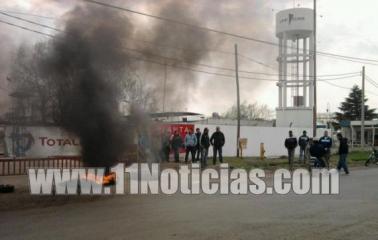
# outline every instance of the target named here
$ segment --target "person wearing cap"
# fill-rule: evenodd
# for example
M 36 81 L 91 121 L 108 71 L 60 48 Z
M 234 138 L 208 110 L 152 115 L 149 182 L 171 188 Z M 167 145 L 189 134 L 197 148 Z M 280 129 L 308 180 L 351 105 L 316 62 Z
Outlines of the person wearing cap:
M 324 135 L 319 139 L 319 143 L 322 144 L 326 151 L 326 153 L 324 157 L 327 168 L 329 169 L 329 163 L 331 154 L 331 150 L 333 142 L 331 137 L 329 137 L 328 132 L 329 131 L 324 131 Z
M 304 130 L 302 135 L 298 138 L 298 142 L 300 149 L 300 155 L 299 157 L 301 162 L 302 160 L 304 164 L 306 161 L 305 155 L 307 147 L 308 147 L 309 139 L 308 135 L 307 137 L 307 132 Z
M 290 170 L 293 170 L 293 165 L 294 159 L 295 149 L 297 146 L 298 145 L 297 138 L 293 136 L 293 133 L 290 129 L 289 133 L 289 137 L 285 139 L 285 143 L 284 144 L 288 151 L 288 156 L 289 166 Z
M 340 143 L 339 146 L 338 155 L 339 153 L 339 159 L 337 167 L 338 171 L 340 171 L 342 167 L 346 174 L 349 174 L 349 172 L 347 164 L 347 156 L 349 152 L 348 139 L 343 137 L 341 133 L 339 133 L 338 132 L 337 137 Z

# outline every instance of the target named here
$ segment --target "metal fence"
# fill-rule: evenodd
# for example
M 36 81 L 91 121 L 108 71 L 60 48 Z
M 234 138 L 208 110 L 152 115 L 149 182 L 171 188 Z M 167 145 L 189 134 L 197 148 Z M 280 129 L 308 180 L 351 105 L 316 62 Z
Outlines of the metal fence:
M 35 158 L 0 158 L 0 176 L 23 175 L 27 174 L 28 168 L 74 168 L 81 167 L 82 165 L 81 157 L 73 156 L 64 156 L 60 157 Z
M 0 158 L 0 176 L 25 175 L 27 174 L 29 168 L 67 168 L 71 169 L 74 168 L 83 167 L 84 165 L 80 156 L 55 156 L 53 157 L 29 158 Z M 132 150 L 134 151 L 130 151 L 117 161 L 126 165 L 129 165 L 136 162 L 140 162 L 141 152 L 137 149 Z

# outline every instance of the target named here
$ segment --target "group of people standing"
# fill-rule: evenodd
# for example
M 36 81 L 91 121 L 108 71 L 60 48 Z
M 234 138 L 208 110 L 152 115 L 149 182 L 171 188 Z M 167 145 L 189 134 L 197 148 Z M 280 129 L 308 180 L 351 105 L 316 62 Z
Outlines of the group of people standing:
M 190 129 L 186 134 L 184 140 L 182 138 L 177 130 L 170 136 L 166 134 L 163 135 L 162 144 L 162 150 L 163 160 L 169 162 L 169 156 L 172 149 L 174 156 L 175 162 L 179 162 L 179 156 L 181 148 L 185 148 L 185 163 L 187 163 L 189 158 L 189 153 L 191 156 L 191 160 L 193 163 L 201 161 L 201 167 L 207 167 L 207 162 L 208 154 L 210 146 L 213 146 L 213 164 L 215 165 L 217 161 L 217 155 L 219 155 L 219 159 L 220 163 L 223 163 L 222 149 L 225 143 L 225 138 L 224 134 L 220 131 L 220 127 L 216 127 L 216 131 L 209 137 L 209 128 L 204 128 L 203 132 L 197 127 L 195 133 Z
M 293 169 L 295 150 L 299 144 L 299 161 L 305 163 L 310 160 L 310 157 L 314 157 L 315 159 L 314 167 L 324 168 L 325 167 L 329 168 L 330 165 L 331 149 L 333 145 L 333 139 L 329 136 L 328 131 L 324 131 L 324 135 L 320 139 L 314 138 L 309 138 L 306 131 L 303 131 L 303 133 L 298 139 L 293 136 L 293 132 L 289 130 L 289 137 L 285 139 L 285 147 L 287 148 L 288 152 L 289 165 L 291 170 Z M 349 152 L 348 139 L 343 137 L 341 133 L 337 133 L 337 137 L 339 141 L 339 150 L 338 148 L 339 160 L 337 165 L 337 169 L 340 170 L 343 168 L 346 174 L 350 174 L 347 165 L 347 156 Z

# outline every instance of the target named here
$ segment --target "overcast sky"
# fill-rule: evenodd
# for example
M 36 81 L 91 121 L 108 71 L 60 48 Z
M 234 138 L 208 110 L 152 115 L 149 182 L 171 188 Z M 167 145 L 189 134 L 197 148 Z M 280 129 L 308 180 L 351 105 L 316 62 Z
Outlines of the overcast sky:
M 347 1 L 343 0 L 318 0 L 318 50 L 327 52 L 364 58 L 378 59 L 378 34 L 377 30 L 378 24 L 378 2 L 374 0 Z M 276 42 L 275 33 L 275 15 L 278 11 L 295 6 L 306 7 L 312 7 L 312 0 L 242 0 L 238 1 L 216 0 L 187 1 L 188 12 L 193 13 L 204 26 L 238 34 Z M 236 101 L 234 79 L 198 73 L 193 81 L 195 87 L 190 89 L 190 93 L 186 93 L 182 96 L 189 101 L 185 110 L 209 114 L 213 112 L 223 112 Z M 31 20 L 50 25 L 59 25 L 59 18 L 79 2 L 74 0 L 61 1 L 39 0 L 1 0 L 0 9 L 18 12 L 27 12 L 35 14 L 54 17 L 55 19 L 41 18 L 26 16 Z M 0 28 L 1 53 L 0 60 L 0 84 L 1 88 L 7 88 L 5 78 L 14 54 L 20 44 L 32 44 L 39 41 L 47 41 L 46 37 L 2 24 Z M 228 38 L 224 36 L 208 33 L 220 43 L 213 48 L 232 52 L 234 43 L 238 43 L 240 53 L 245 56 L 257 60 L 275 68 L 277 67 L 276 59 L 278 50 L 276 47 L 239 39 Z M 241 79 L 241 101 L 256 102 L 269 105 L 274 110 L 278 103 L 278 91 L 274 82 Z M 319 83 L 318 90 L 319 111 L 324 113 L 329 105 L 331 111 L 336 111 L 340 103 L 348 94 L 349 90 L 331 86 L 325 83 Z M 362 64 L 337 60 L 318 56 L 318 74 L 322 75 L 361 71 Z M 169 0 L 107 1 L 118 5 L 153 14 Z M 233 56 L 215 53 L 211 53 L 200 62 L 207 64 L 231 68 L 235 65 Z M 253 62 L 245 58 L 240 58 L 240 69 L 259 72 L 274 73 L 278 72 Z M 145 17 L 130 15 L 130 20 L 140 27 L 138 31 L 148 31 L 148 26 L 154 21 Z M 367 82 L 369 105 L 378 108 L 378 90 Z M 355 84 L 361 85 L 361 77 L 331 81 L 335 84 L 345 87 L 350 87 Z M 11 19 L 0 15 L 0 19 L 26 26 L 48 33 L 54 32 Z M 378 82 L 378 66 L 366 65 L 366 71 L 368 75 Z M 6 104 L 4 96 L 7 92 L 0 89 L 2 97 L 1 111 L 4 111 Z M 174 81 L 173 76 L 168 72 L 169 81 Z M 141 76 L 148 78 L 148 74 L 141 72 Z M 163 71 L 161 76 L 154 76 L 163 79 Z

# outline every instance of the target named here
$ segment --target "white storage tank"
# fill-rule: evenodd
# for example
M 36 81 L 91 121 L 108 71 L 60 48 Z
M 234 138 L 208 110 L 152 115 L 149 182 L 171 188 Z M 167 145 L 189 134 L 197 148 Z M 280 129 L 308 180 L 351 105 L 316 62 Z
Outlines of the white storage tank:
M 306 8 L 294 8 L 281 11 L 276 14 L 276 35 L 279 40 L 279 51 L 277 60 L 279 64 L 279 81 L 277 84 L 278 88 L 279 100 L 277 111 L 277 127 L 312 127 L 314 99 L 314 60 L 313 56 L 314 42 L 314 33 L 313 28 L 314 22 L 313 10 Z

